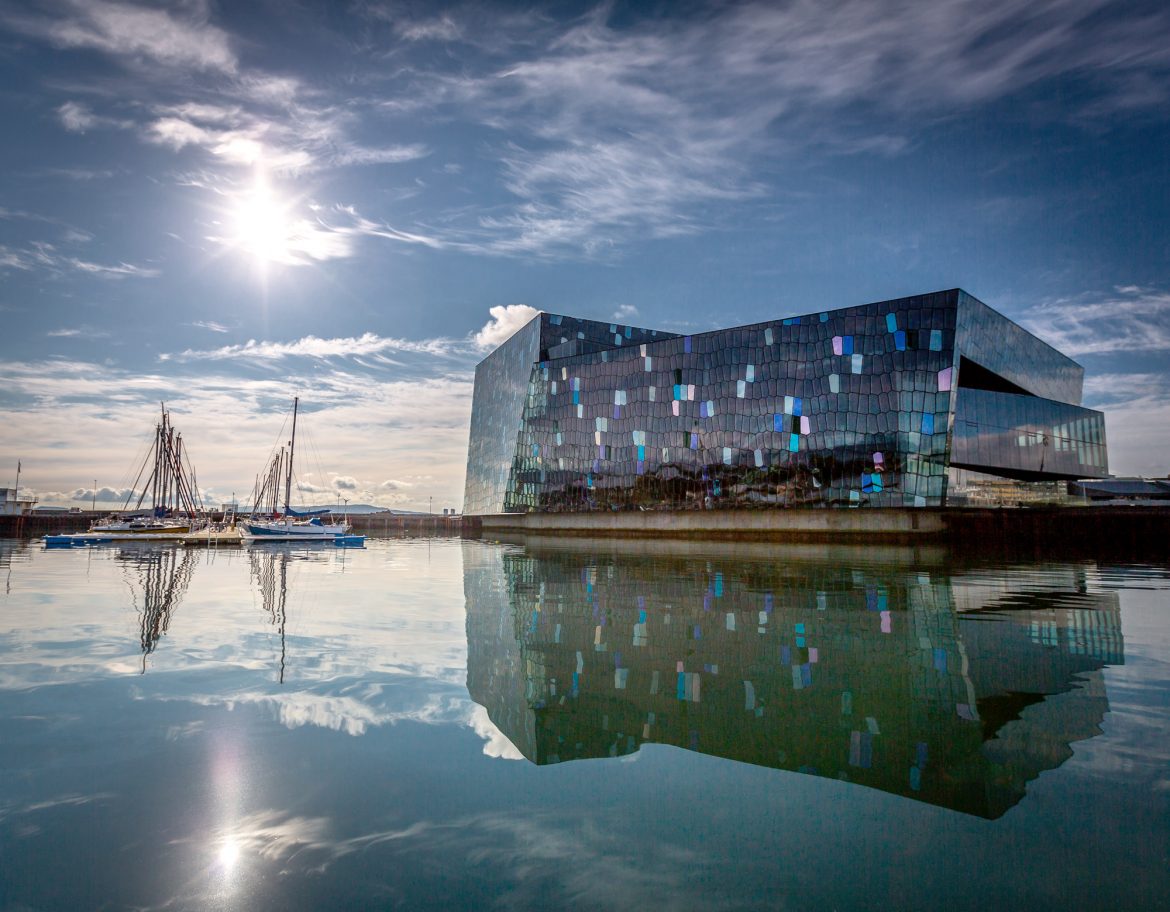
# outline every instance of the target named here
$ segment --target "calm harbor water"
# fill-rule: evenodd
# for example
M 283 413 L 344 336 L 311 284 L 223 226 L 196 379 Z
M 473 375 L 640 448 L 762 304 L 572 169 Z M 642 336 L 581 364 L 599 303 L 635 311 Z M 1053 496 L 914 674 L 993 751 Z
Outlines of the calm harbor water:
M 209 550 L 147 545 L 47 551 L 39 542 L 0 541 L 0 910 L 169 909 L 1170 909 L 1170 566 L 1085 561 L 1003 564 L 922 548 L 849 548 L 576 541 L 507 543 L 371 539 L 365 549 L 267 547 Z

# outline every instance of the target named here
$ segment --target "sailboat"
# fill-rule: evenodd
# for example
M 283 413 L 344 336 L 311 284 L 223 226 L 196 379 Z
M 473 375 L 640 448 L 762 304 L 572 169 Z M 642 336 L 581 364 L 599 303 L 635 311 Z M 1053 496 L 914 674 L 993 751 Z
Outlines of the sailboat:
M 186 464 L 182 437 L 170 422 L 170 416 L 163 405 L 153 444 L 143 463 L 123 509 L 130 510 L 130 502 L 149 466 L 149 471 L 133 510 L 135 514 L 129 518 L 112 515 L 91 525 L 89 532 L 126 536 L 189 533 L 192 529 L 192 521 L 205 522 L 193 470 Z M 148 495 L 150 499 L 147 515 L 141 515 Z
M 258 480 L 253 495 L 253 513 L 239 525 L 243 540 L 250 542 L 297 542 L 330 541 L 340 544 L 362 544 L 364 536 L 350 535 L 351 526 L 345 518 L 340 522 L 324 521 L 331 512 L 327 509 L 307 512 L 293 510 L 290 506 L 299 398 L 294 398 L 291 435 L 286 454 L 283 447 L 276 453 L 263 474 Z M 279 505 L 280 487 L 283 482 L 283 504 Z M 265 504 L 269 510 L 262 510 Z

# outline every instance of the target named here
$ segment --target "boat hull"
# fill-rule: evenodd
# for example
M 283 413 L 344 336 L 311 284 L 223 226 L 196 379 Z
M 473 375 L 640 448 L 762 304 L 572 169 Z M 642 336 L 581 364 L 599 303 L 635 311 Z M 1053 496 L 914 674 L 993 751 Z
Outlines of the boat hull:
M 349 533 L 349 524 L 288 523 L 282 522 L 243 522 L 239 527 L 243 540 L 251 542 L 282 542 L 335 541 L 340 539 L 353 538 Z

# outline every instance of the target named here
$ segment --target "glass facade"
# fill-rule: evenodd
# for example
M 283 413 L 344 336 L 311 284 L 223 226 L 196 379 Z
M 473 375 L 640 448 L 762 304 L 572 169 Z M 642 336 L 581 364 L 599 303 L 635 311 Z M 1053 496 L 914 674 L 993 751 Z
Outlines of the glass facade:
M 945 504 L 949 464 L 1020 478 L 1099 477 L 1107 474 L 1103 416 L 1080 406 L 1082 368 L 968 294 L 958 289 L 687 336 L 542 314 L 477 367 L 464 513 L 796 506 L 936 506 Z

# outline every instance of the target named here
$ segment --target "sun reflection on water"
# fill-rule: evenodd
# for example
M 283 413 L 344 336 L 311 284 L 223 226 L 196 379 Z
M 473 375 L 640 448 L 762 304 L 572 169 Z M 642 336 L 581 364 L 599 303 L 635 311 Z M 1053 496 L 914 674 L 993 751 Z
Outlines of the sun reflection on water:
M 228 838 L 221 846 L 217 854 L 217 864 L 224 874 L 231 874 L 236 866 L 240 856 L 240 846 L 234 839 Z

